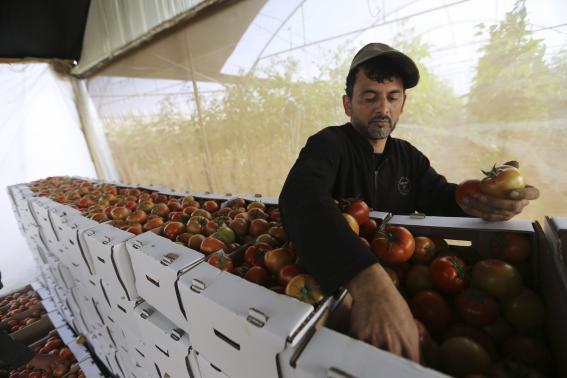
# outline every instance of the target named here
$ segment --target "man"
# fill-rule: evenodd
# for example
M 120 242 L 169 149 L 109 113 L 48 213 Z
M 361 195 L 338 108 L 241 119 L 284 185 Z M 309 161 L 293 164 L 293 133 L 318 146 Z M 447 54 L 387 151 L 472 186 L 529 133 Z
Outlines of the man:
M 310 137 L 291 170 L 282 190 L 279 203 L 285 227 L 306 267 L 317 279 L 326 293 L 332 293 L 342 286 L 346 287 L 352 299 L 352 310 L 350 316 L 350 332 L 352 336 L 415 361 L 420 360 L 417 329 L 409 308 L 374 255 L 349 228 L 333 199 L 361 196 L 373 209 L 398 214 L 408 214 L 417 211 L 431 215 L 480 217 L 487 220 L 507 220 L 520 212 L 530 200 L 538 197 L 538 190 L 532 187 L 515 191 L 509 199 L 498 199 L 485 196 L 467 198 L 461 207 L 455 201 L 456 184 L 449 183 L 431 167 L 427 158 L 408 142 L 390 137 L 404 108 L 406 100 L 405 90 L 416 86 L 419 80 L 419 73 L 416 65 L 409 57 L 385 44 L 372 43 L 362 48 L 353 59 L 346 82 L 346 95 L 342 96 L 346 115 L 350 117 L 350 123 L 326 128 Z

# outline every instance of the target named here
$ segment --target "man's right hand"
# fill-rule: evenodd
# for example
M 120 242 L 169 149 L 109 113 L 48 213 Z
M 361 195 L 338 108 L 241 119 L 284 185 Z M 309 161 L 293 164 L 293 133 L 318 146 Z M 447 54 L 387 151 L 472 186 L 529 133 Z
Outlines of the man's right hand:
M 385 270 L 379 264 L 374 264 L 362 271 L 349 282 L 347 289 L 352 297 L 352 308 L 350 316 L 350 326 L 349 333 L 353 337 L 395 354 L 405 357 L 416 362 L 420 361 L 418 328 L 407 304 L 394 285 Z

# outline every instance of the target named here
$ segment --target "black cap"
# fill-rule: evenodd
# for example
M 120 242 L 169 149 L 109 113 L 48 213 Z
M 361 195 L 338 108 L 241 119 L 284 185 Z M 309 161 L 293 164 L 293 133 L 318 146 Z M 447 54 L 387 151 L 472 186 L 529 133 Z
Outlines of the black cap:
M 361 64 L 369 60 L 380 56 L 385 57 L 398 64 L 401 68 L 403 76 L 404 88 L 411 88 L 416 86 L 419 80 L 419 71 L 413 60 L 401 52 L 383 43 L 369 43 L 359 50 L 353 59 L 349 71 L 351 71 Z

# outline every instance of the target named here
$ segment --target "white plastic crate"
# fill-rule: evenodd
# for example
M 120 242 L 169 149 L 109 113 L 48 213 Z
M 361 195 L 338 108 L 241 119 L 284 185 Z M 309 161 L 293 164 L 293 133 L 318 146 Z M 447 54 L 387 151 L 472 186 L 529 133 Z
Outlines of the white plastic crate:
M 147 351 L 147 347 L 144 342 L 140 339 L 141 333 L 133 334 L 126 333 L 126 338 L 128 345 L 129 356 L 134 368 L 133 375 L 137 378 L 145 377 L 160 378 L 157 373 L 157 370 Z
M 132 300 L 138 297 L 138 295 L 134 281 L 134 274 L 130 257 L 126 249 L 125 242 L 135 236 L 134 234 L 121 230 L 107 224 L 98 224 L 96 226 L 84 231 L 82 236 L 94 264 L 94 271 L 101 277 L 103 281 L 111 286 L 115 290 L 120 290 L 125 299 Z
M 215 366 L 205 359 L 202 355 L 197 353 L 192 349 L 190 353 L 190 360 L 192 364 L 197 367 L 193 369 L 194 377 L 205 378 L 227 378 L 228 376 L 226 375 Z
M 110 286 L 103 282 L 102 283 L 102 287 L 108 301 L 109 309 L 108 315 L 112 318 L 112 322 L 119 325 L 125 333 L 135 334 L 136 335 L 143 331 L 138 328 L 135 317 L 137 316 L 134 311 L 135 307 L 145 301 L 139 297 L 134 300 L 127 300 L 116 290 L 112 290 Z
M 289 345 L 294 345 L 301 337 L 302 329 L 310 319 L 315 317 L 330 305 L 330 297 L 315 309 L 312 305 L 305 304 L 295 299 L 275 292 L 250 282 L 230 273 L 224 272 L 206 263 L 201 263 L 180 277 L 178 284 L 180 299 L 189 319 L 189 332 L 193 348 L 205 359 L 214 365 L 224 374 L 231 377 L 247 377 L 252 376 L 277 377 L 276 356 Z M 255 361 L 254 364 L 243 363 L 243 361 Z
M 156 308 L 176 325 L 187 331 L 188 329 L 186 315 L 178 300 L 177 289 L 177 283 L 178 277 L 191 268 L 205 259 L 204 255 L 198 252 L 164 238 L 152 232 L 146 232 L 128 240 L 126 244 L 134 269 L 136 287 L 140 296 L 148 303 Z
M 29 200 L 29 205 L 36 222 L 42 231 L 46 245 L 50 250 L 55 250 L 57 247 L 58 240 L 51 222 L 49 215 L 49 209 L 55 207 L 63 206 L 46 197 L 35 197 L 30 199 Z
M 146 346 L 146 357 L 152 360 L 155 364 L 161 377 L 168 375 L 171 377 L 184 377 L 191 376 L 191 368 L 188 364 L 189 349 L 191 345 L 189 335 L 177 327 L 161 313 L 147 303 L 143 303 L 136 307 L 135 311 L 138 315 L 137 319 L 140 328 L 144 330 L 141 336 Z
M 83 282 L 92 274 L 95 274 L 92 258 L 82 237 L 82 232 L 100 224 L 97 222 L 77 214 L 64 217 L 57 217 L 53 218 L 53 226 L 58 235 L 59 240 L 66 255 L 62 260 L 69 268 L 76 281 Z
M 79 366 L 85 375 L 86 378 L 104 378 L 104 376 L 97 365 L 96 364 L 91 358 L 86 359 L 86 360 L 79 362 Z
M 336 332 L 325 327 L 321 327 L 313 336 L 302 350 L 290 349 L 280 355 L 278 361 L 280 365 L 281 377 L 287 378 L 346 377 L 366 378 L 385 377 L 411 378 L 420 377 L 434 377 L 441 378 L 446 376 L 433 370 L 425 368 L 408 360 L 376 348 L 366 343 Z

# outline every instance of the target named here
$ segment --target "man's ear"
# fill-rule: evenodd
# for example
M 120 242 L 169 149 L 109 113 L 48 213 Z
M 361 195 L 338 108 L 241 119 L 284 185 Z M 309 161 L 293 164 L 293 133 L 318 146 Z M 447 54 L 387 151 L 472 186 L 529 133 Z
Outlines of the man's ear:
M 345 94 L 342 98 L 343 102 L 343 105 L 345 113 L 348 117 L 351 117 L 352 113 L 351 103 L 351 99 Z
M 405 90 L 403 96 L 403 101 L 400 113 L 403 113 L 404 108 L 407 98 L 407 94 L 406 96 Z

